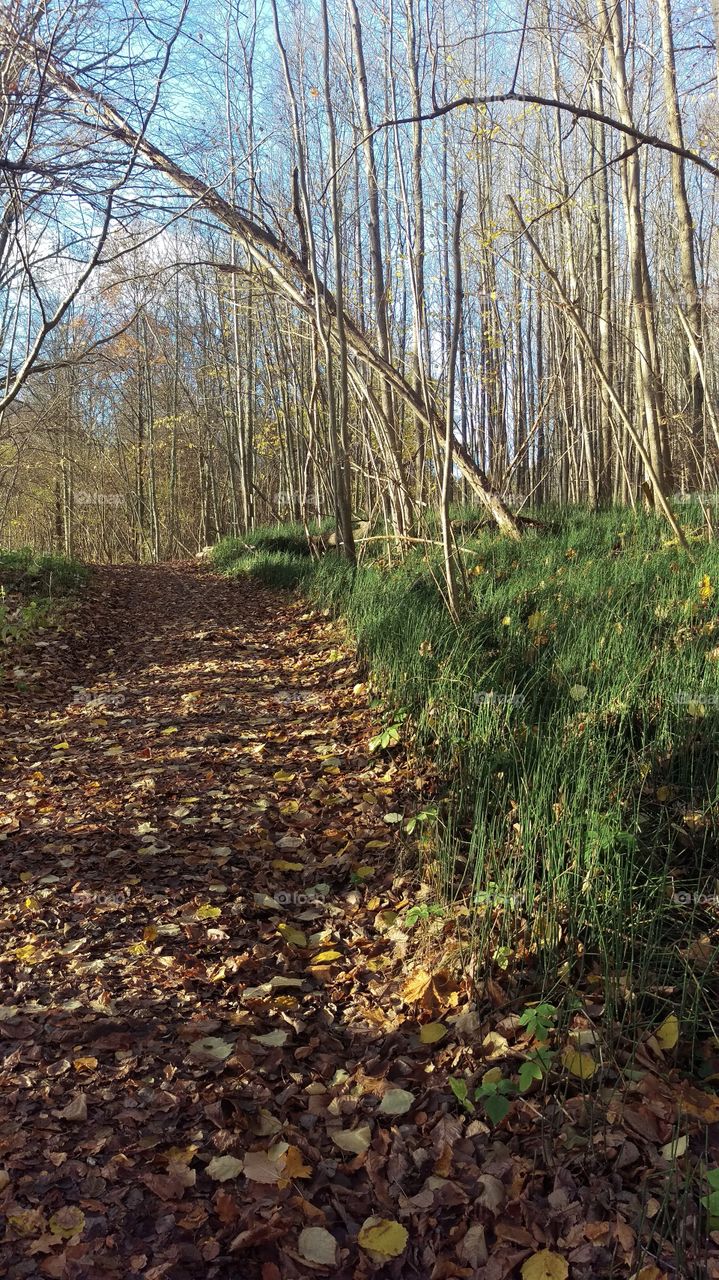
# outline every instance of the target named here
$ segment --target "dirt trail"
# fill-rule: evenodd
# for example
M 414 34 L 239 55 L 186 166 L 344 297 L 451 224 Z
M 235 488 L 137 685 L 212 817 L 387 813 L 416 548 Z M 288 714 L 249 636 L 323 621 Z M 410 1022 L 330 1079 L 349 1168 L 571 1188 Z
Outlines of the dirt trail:
M 2 976 L 3 1093 L 0 1161 L 11 1179 L 4 1196 L 12 1225 L 0 1252 L 9 1276 L 274 1276 L 271 1261 L 282 1256 L 282 1276 L 309 1274 L 306 1265 L 285 1255 L 305 1225 L 332 1225 L 341 1244 L 387 1197 L 362 1169 L 369 1157 L 343 1154 L 328 1136 L 330 1128 L 353 1128 L 380 1100 L 364 1091 L 352 1102 L 343 1073 L 403 1077 L 415 1064 L 392 1070 L 393 1044 L 371 1021 L 386 985 L 387 944 L 371 919 L 386 905 L 398 838 L 383 816 L 401 805 L 402 772 L 367 751 L 372 724 L 355 665 L 332 624 L 274 592 L 184 565 L 99 569 L 68 633 L 48 633 L 22 654 L 4 697 L 0 850 L 4 902 Z M 258 1169 L 265 1182 L 238 1174 L 222 1182 L 205 1172 L 214 1157 L 272 1149 L 276 1165 Z M 349 1094 L 333 1117 L 326 1108 L 339 1093 Z M 392 1119 L 386 1117 L 381 1140 L 388 1143 Z M 85 1217 L 75 1239 L 73 1211 Z M 379 897 L 368 924 L 367 900 Z

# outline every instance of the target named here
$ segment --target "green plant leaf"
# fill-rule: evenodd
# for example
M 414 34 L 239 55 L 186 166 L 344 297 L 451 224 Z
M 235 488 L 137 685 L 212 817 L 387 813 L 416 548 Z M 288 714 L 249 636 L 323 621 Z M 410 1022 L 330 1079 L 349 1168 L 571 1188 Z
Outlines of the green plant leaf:
M 493 1124 L 499 1124 L 507 1115 L 511 1108 L 511 1101 L 503 1094 L 498 1092 L 491 1094 L 483 1099 L 484 1109 L 488 1117 Z

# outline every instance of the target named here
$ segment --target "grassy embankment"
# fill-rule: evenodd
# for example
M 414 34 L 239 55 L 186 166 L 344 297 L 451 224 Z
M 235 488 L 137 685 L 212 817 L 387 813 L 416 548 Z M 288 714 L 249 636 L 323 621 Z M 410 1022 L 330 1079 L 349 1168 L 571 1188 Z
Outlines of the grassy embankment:
M 2 668 L 3 650 L 22 642 L 25 637 L 51 620 L 59 600 L 81 587 L 87 578 L 87 570 L 79 563 L 63 556 L 49 553 L 36 553 L 27 547 L 17 551 L 0 550 L 0 672 Z
M 390 566 L 381 541 L 356 572 L 334 554 L 311 561 L 300 529 L 258 530 L 244 545 L 227 539 L 214 550 L 215 564 L 227 573 L 247 573 L 278 586 L 299 586 L 314 603 L 343 616 L 383 695 L 377 726 L 389 752 L 407 744 L 431 755 L 444 782 L 436 809 L 423 822 L 435 910 L 464 908 L 475 955 L 511 985 L 516 980 L 571 1008 L 572 992 L 595 985 L 607 1021 L 631 1038 L 673 1012 L 682 1020 L 683 1048 L 700 1072 L 699 1044 L 715 1034 L 719 930 L 716 805 L 719 732 L 719 546 L 697 541 L 684 553 L 651 517 L 624 511 L 596 515 L 574 512 L 550 513 L 551 532 L 529 532 L 519 547 L 487 531 L 460 534 L 470 593 L 461 623 L 455 628 L 441 602 L 439 560 L 417 551 Z

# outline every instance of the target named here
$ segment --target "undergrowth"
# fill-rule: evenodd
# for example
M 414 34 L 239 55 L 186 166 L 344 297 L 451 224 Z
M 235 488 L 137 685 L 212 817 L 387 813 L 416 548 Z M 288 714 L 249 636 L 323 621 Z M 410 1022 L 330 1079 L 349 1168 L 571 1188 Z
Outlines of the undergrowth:
M 49 621 L 55 601 L 79 589 L 87 579 L 88 571 L 83 565 L 67 557 L 50 553 L 37 553 L 27 547 L 16 551 L 0 550 L 0 659 L 3 649 L 21 642 L 24 637 Z

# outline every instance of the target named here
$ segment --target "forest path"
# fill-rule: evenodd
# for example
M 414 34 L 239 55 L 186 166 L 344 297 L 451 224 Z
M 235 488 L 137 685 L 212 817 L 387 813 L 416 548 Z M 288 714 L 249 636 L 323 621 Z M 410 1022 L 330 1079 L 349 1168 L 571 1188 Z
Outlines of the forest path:
M 469 1115 L 452 1095 L 450 1076 L 470 1087 L 500 1061 L 510 1070 L 534 1051 L 507 988 L 481 962 L 474 984 L 467 973 L 467 920 L 449 913 L 412 932 L 405 908 L 417 902 L 416 859 L 399 818 L 424 808 L 431 785 L 402 754 L 368 751 L 376 725 L 340 628 L 294 597 L 193 564 L 102 568 L 57 628 L 35 635 L 0 679 L 0 1197 L 0 1275 L 12 1280 L 308 1280 L 319 1275 L 345 1280 L 385 1280 L 518 1280 L 520 1274 L 565 1277 L 638 1275 L 638 1232 L 657 1247 L 644 1206 L 648 1193 L 659 1206 L 667 1180 L 666 1144 L 688 1127 L 695 1146 L 719 1119 L 718 1099 L 651 1072 L 629 1083 L 630 1105 L 606 1087 L 593 1106 L 580 1078 L 515 1098 L 506 1117 L 492 1124 L 479 1107 Z M 641 1271 L 642 1280 L 680 1274 L 719 1279 L 714 1253 L 693 1268 Z
M 355 664 L 335 625 L 284 594 L 186 564 L 100 568 L 64 628 L 37 636 L 2 683 L 0 858 L 5 912 L 2 935 L 0 1163 L 10 1179 L 3 1195 L 11 1226 L 0 1248 L 0 1274 L 11 1276 L 261 1277 L 265 1280 L 315 1274 L 295 1253 L 303 1226 L 329 1226 L 344 1253 L 330 1269 L 337 1275 L 356 1275 L 359 1227 L 371 1213 L 395 1219 L 406 1155 L 395 1117 L 378 1113 L 379 1099 L 390 1084 L 423 1093 L 433 1051 L 397 1028 L 403 976 L 401 939 L 393 954 L 379 910 L 397 905 L 398 828 L 383 819 L 403 808 L 409 782 L 400 767 L 367 751 L 373 725 Z M 342 1152 L 329 1134 L 369 1124 L 376 1151 Z M 434 1140 L 440 1153 L 460 1122 L 442 1115 Z

